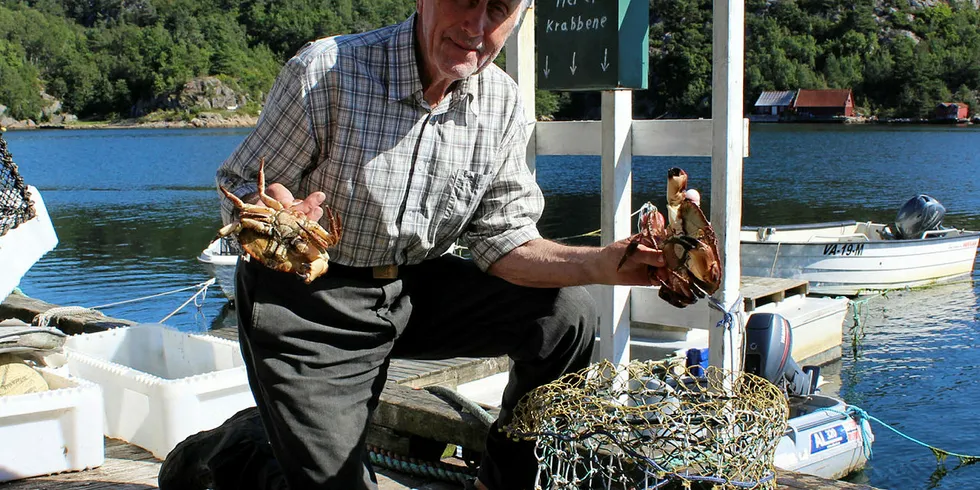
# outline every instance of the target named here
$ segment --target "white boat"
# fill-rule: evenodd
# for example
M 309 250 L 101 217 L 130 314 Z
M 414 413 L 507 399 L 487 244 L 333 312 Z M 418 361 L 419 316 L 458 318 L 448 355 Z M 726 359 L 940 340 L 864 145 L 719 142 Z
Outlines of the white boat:
M 782 469 L 829 479 L 840 479 L 865 466 L 874 438 L 868 419 L 861 417 L 850 411 L 846 403 L 836 398 L 815 393 L 804 397 L 791 397 L 789 401 L 790 413 L 787 431 L 777 445 L 774 462 L 775 466 Z
M 0 178 L 0 201 L 0 225 L 15 223 L 15 213 L 26 212 L 26 201 L 22 197 L 21 190 L 25 191 L 33 212 L 30 218 L 14 227 L 0 226 L 0 301 L 13 291 L 30 268 L 48 252 L 56 247 L 58 239 L 42 197 L 36 188 L 28 185 L 20 189 L 5 186 Z
M 236 240 L 232 236 L 218 238 L 211 242 L 199 255 L 198 260 L 203 263 L 209 272 L 215 279 L 222 292 L 230 301 L 234 302 L 235 288 L 235 270 L 239 256 L 242 252 Z
M 968 274 L 973 270 L 980 232 L 948 228 L 926 230 L 915 238 L 897 239 L 888 225 L 870 222 L 843 221 L 841 222 L 774 226 L 742 227 L 740 238 L 742 274 L 750 276 L 791 278 L 809 280 L 811 293 L 852 296 L 877 291 L 926 285 Z

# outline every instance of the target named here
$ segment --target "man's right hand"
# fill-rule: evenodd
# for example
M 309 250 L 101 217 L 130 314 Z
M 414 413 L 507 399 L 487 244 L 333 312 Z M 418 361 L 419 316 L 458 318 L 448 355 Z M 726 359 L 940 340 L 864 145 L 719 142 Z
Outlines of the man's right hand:
M 304 199 L 296 199 L 291 192 L 286 187 L 279 183 L 271 183 L 266 188 L 266 194 L 281 203 L 286 207 L 298 211 L 303 214 L 309 219 L 313 221 L 319 221 L 322 217 L 324 213 L 322 205 L 326 197 L 324 193 L 319 191 L 313 192 Z M 248 201 L 254 203 L 259 201 L 258 193 L 249 196 Z

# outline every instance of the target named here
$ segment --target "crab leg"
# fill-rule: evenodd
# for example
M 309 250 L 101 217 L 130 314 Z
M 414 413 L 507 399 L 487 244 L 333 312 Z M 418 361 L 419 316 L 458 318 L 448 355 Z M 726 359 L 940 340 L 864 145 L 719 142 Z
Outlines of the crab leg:
M 264 157 L 260 159 L 258 175 L 258 190 L 261 201 L 267 206 L 278 211 L 285 209 L 285 206 L 277 200 L 266 194 L 264 167 Z

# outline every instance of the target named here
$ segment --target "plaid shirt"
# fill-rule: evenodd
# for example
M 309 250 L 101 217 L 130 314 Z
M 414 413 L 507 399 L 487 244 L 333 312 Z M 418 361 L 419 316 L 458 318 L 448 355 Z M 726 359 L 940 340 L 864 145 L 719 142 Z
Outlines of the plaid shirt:
M 328 204 L 343 220 L 342 240 L 330 252 L 332 262 L 356 267 L 415 263 L 444 254 L 457 239 L 469 248 L 475 263 L 484 270 L 513 248 L 540 236 L 536 224 L 544 205 L 542 194 L 524 161 L 528 135 L 515 82 L 493 63 L 481 72 L 457 83 L 452 93 L 432 108 L 424 100 L 415 57 L 414 15 L 403 23 L 366 33 L 322 39 L 308 44 L 285 65 L 270 93 L 257 126 L 218 170 L 216 182 L 240 197 L 256 191 L 259 158 L 265 158 L 266 183 L 279 182 L 299 198 L 321 189 Z M 233 204 L 222 196 L 222 216 L 226 224 L 232 218 Z

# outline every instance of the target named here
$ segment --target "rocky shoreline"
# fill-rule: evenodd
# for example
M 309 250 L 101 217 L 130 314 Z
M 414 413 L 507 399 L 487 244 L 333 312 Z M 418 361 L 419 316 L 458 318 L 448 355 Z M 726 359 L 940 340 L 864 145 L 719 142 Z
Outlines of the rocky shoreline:
M 189 81 L 173 93 L 164 94 L 150 100 L 140 100 L 130 110 L 131 118 L 106 121 L 82 121 L 74 114 L 65 111 L 61 101 L 42 91 L 41 96 L 46 103 L 36 118 L 21 120 L 15 119 L 7 114 L 7 107 L 0 104 L 0 126 L 12 130 L 35 129 L 111 129 L 134 128 L 228 128 L 251 127 L 256 126 L 258 115 L 243 114 L 256 111 L 254 107 L 244 110 L 249 104 L 249 97 L 237 93 L 216 77 L 201 77 Z
M 255 127 L 259 116 L 238 115 L 226 116 L 215 113 L 202 113 L 189 120 L 181 120 L 141 121 L 137 119 L 127 119 L 115 121 L 95 122 L 77 121 L 57 123 L 44 123 L 38 124 L 31 120 L 23 121 L 18 121 L 2 125 L 5 129 L 12 130 L 62 129 L 66 130 L 81 129 L 115 129 L 158 128 L 242 128 Z

